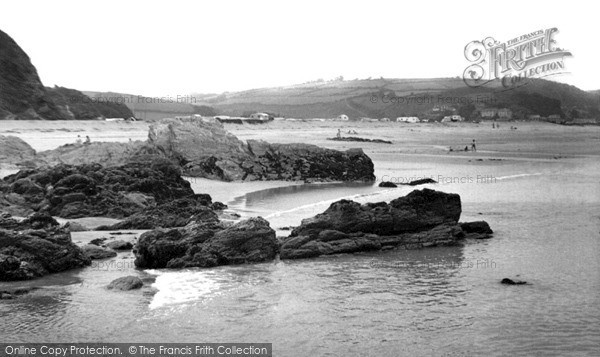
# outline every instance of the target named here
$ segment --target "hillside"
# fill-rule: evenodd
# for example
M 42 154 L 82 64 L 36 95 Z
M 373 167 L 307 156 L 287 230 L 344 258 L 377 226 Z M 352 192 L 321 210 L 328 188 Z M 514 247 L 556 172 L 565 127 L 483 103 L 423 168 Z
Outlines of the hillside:
M 220 114 L 231 115 L 240 115 L 250 112 L 267 112 L 282 116 L 296 118 L 333 118 L 346 113 L 352 120 L 364 117 L 376 118 L 406 116 L 430 117 L 434 119 L 443 115 L 457 112 L 464 116 L 476 116 L 478 110 L 485 108 L 508 108 L 513 111 L 515 118 L 526 118 L 530 115 L 559 115 L 566 120 L 579 117 L 600 117 L 598 96 L 581 90 L 573 86 L 541 79 L 531 80 L 525 85 L 506 91 L 497 80 L 489 86 L 478 88 L 468 88 L 461 79 L 456 78 L 418 79 L 381 79 L 323 81 L 285 87 L 266 88 L 208 96 L 197 96 L 198 101 L 215 108 Z
M 49 88 L 44 87 L 38 75 L 36 68 L 31 62 L 29 57 L 12 38 L 0 30 L 0 119 L 40 119 L 57 120 L 90 119 L 105 117 L 119 117 L 126 118 L 134 115 L 128 108 L 120 104 L 111 104 L 107 105 L 95 103 L 82 93 L 75 90 L 61 87 Z
M 186 116 L 196 114 L 207 116 L 213 116 L 217 114 L 212 107 L 206 105 L 194 104 L 201 102 L 194 97 L 189 96 L 171 97 L 147 97 L 139 95 L 127 94 L 112 92 L 107 92 L 85 91 L 84 93 L 95 101 L 101 103 L 121 103 L 128 107 L 134 114 L 136 118 L 144 120 L 156 120 L 168 117 Z

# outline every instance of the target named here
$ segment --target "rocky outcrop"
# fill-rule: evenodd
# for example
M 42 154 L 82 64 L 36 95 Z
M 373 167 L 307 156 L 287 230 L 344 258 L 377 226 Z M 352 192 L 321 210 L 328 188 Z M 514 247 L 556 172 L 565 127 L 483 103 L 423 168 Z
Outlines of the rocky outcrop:
M 422 179 L 414 180 L 407 183 L 399 183 L 402 185 L 414 186 L 426 184 L 434 184 L 438 182 L 430 178 L 424 178 Z
M 95 260 L 111 258 L 117 256 L 117 254 L 114 250 L 105 248 L 94 244 L 88 244 L 82 247 L 83 252 L 91 259 Z
M 88 145 L 67 144 L 55 149 L 38 153 L 35 158 L 36 167 L 64 164 L 81 165 L 96 163 L 108 167 L 136 164 L 146 164 L 158 160 L 168 161 L 179 167 L 184 175 L 229 181 L 242 180 L 352 181 L 370 181 L 375 180 L 373 162 L 360 148 L 341 151 L 305 144 L 270 144 L 264 141 L 250 140 L 245 143 L 224 129 L 220 122 L 200 119 L 164 119 L 151 125 L 147 142 L 119 143 L 92 142 Z
M 381 139 L 372 139 L 357 137 L 335 137 L 331 138 L 327 138 L 327 140 L 337 141 L 356 142 L 364 142 L 377 143 L 392 144 L 392 142 L 390 141 L 385 140 Z
M 72 241 L 68 230 L 60 227 L 53 218 L 46 214 L 36 214 L 21 222 L 8 217 L 0 218 L 0 281 L 25 280 L 40 277 L 48 274 L 86 266 L 91 264 L 90 259 Z
M 10 164 L 23 164 L 31 161 L 35 159 L 36 152 L 32 147 L 23 140 L 17 137 L 13 136 L 6 136 L 0 135 L 0 162 Z
M 28 56 L 10 36 L 0 30 L 0 119 L 47 119 L 54 120 L 87 119 L 102 117 L 113 117 L 118 116 L 127 118 L 133 115 L 125 105 L 120 103 L 102 103 L 94 102 L 88 97 L 77 91 L 59 87 L 51 88 L 45 88 L 40 80 L 36 69 L 31 62 Z
M 211 204 L 210 195 L 195 195 L 189 183 L 180 176 L 178 168 L 165 161 L 156 160 L 152 163 L 136 164 L 105 168 L 97 164 L 93 164 L 77 166 L 61 165 L 45 169 L 22 170 L 0 181 L 0 209 L 7 211 L 26 208 L 33 212 L 46 212 L 53 216 L 68 218 L 74 218 L 100 216 L 115 218 L 124 218 L 136 214 L 158 209 L 162 204 L 173 205 L 173 201 L 185 197 L 186 202 L 176 201 L 180 205 L 190 204 L 194 206 L 189 208 L 190 215 L 194 213 L 196 204 Z M 181 209 L 176 214 L 180 213 Z
M 484 239 L 491 238 L 493 232 L 491 228 L 487 222 L 483 221 L 476 221 L 472 222 L 468 222 L 460 223 L 461 228 L 465 233 L 469 234 L 469 237 L 475 239 Z
M 129 250 L 133 249 L 133 244 L 130 242 L 122 240 L 117 240 L 106 243 L 107 247 L 116 251 Z
M 139 277 L 133 276 L 122 277 L 114 280 L 107 286 L 107 289 L 112 290 L 128 291 L 131 290 L 140 289 L 143 285 L 143 281 Z
M 469 236 L 458 223 L 461 212 L 461 202 L 458 194 L 450 194 L 427 189 L 412 192 L 406 196 L 392 200 L 389 204 L 384 202 L 361 204 L 353 201 L 343 200 L 334 203 L 324 212 L 314 217 L 303 220 L 301 225 L 295 228 L 290 235 L 282 240 L 280 249 L 281 259 L 293 259 L 314 257 L 323 255 L 395 248 L 412 249 L 433 246 L 457 244 L 459 240 Z
M 518 279 L 503 278 L 500 283 L 502 284 L 509 285 L 526 285 L 527 283 L 526 281 L 516 280 Z
M 55 149 L 39 152 L 36 157 L 36 167 L 53 166 L 62 164 L 75 165 L 83 165 L 93 163 L 99 164 L 106 167 L 119 166 L 137 162 L 141 162 L 144 160 L 135 160 L 139 152 L 146 143 L 139 141 L 129 143 L 105 142 L 92 142 L 86 145 L 80 144 L 66 144 Z M 160 157 L 160 155 L 155 156 Z
M 369 181 L 374 179 L 372 161 L 359 149 L 354 149 L 343 152 L 306 144 L 270 144 L 263 141 L 249 140 L 246 144 L 225 130 L 221 123 L 214 121 L 175 119 L 164 119 L 150 127 L 148 144 L 166 157 L 180 164 L 185 174 L 190 176 L 224 180 L 268 180 Z
M 248 219 L 229 226 L 217 220 L 194 221 L 182 228 L 172 229 L 159 229 L 144 233 L 139 239 L 134 251 L 136 256 L 135 265 L 141 268 L 173 268 L 196 267 L 210 267 L 225 265 L 261 262 L 273 260 L 278 252 L 278 243 L 275 237 L 275 231 L 271 229 L 268 222 L 260 217 Z
M 397 185 L 392 182 L 388 181 L 383 181 L 377 186 L 379 187 L 390 188 L 394 188 L 398 187 Z
M 109 230 L 142 229 L 181 227 L 198 218 L 203 219 L 207 217 L 217 218 L 217 214 L 210 208 L 211 202 L 210 196 L 206 194 L 195 194 L 188 197 L 182 198 L 154 206 L 143 209 L 141 212 L 133 214 L 122 221 L 112 225 L 105 225 L 97 227 L 96 230 L 104 231 Z

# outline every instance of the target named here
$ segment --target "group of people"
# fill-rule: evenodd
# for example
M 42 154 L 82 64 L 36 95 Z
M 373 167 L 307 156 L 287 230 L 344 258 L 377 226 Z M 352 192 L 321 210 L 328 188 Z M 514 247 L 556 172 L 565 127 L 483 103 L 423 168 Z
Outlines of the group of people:
M 500 127 L 501 126 L 497 123 L 492 123 L 492 128 L 495 129 L 499 129 Z M 513 130 L 517 130 L 517 127 L 515 126 L 511 126 L 510 129 Z
M 471 145 L 471 151 L 476 152 L 477 150 L 476 141 L 477 140 L 473 139 Z M 464 151 L 469 151 L 469 145 L 465 146 Z M 454 151 L 451 146 L 449 149 L 449 152 L 453 152 Z
M 347 134 L 358 134 L 356 130 L 352 129 L 349 129 L 347 132 Z M 341 136 L 342 132 L 341 134 L 341 129 L 338 129 L 336 137 L 339 138 L 343 137 Z
M 86 136 L 85 142 L 83 142 L 84 145 L 88 145 L 92 142 L 91 141 L 89 136 Z M 80 135 L 78 135 L 77 138 L 76 143 L 77 145 L 81 145 L 82 144 L 82 140 Z

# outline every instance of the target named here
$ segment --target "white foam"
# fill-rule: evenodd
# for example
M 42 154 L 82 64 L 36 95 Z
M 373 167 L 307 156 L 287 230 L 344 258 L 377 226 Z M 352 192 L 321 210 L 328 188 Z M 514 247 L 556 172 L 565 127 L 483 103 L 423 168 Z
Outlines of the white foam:
M 542 175 L 542 173 L 533 173 L 531 174 L 518 174 L 505 176 L 495 177 L 496 180 L 502 180 L 516 178 L 532 176 L 535 176 Z
M 275 212 L 264 217 L 266 219 L 277 217 L 288 214 L 300 211 L 314 210 L 317 207 L 324 206 L 328 206 L 337 201 L 344 199 L 349 200 L 353 200 L 358 202 L 367 197 L 382 195 L 398 189 L 389 189 L 375 192 L 357 194 L 326 200 L 321 201 L 300 206 L 288 210 Z
M 198 300 L 216 290 L 218 283 L 204 272 L 196 270 L 166 271 L 156 270 L 147 270 L 147 272 L 154 275 L 158 275 L 155 282 L 152 286 L 159 291 L 154 296 L 149 306 L 150 310 L 165 306 L 185 303 Z

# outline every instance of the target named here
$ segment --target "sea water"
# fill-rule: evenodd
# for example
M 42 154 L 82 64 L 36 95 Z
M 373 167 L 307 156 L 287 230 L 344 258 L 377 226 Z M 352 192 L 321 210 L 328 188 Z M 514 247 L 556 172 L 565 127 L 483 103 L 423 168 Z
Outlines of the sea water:
M 496 232 L 490 240 L 467 242 L 462 246 L 339 255 L 312 259 L 201 269 L 136 271 L 130 251 L 87 268 L 52 275 L 26 283 L 1 283 L 0 287 L 33 284 L 44 288 L 20 299 L 0 302 L 0 334 L 5 341 L 87 342 L 272 342 L 275 356 L 395 355 L 399 356 L 558 355 L 597 356 L 600 350 L 600 167 L 596 158 L 473 161 L 466 157 L 445 158 L 406 156 L 376 161 L 378 179 L 432 177 L 440 183 L 416 187 L 380 188 L 376 184 L 317 184 L 273 188 L 244 194 L 228 202 L 231 209 L 245 216 L 264 216 L 280 236 L 290 234 L 283 228 L 300 224 L 301 220 L 326 210 L 331 203 L 343 198 L 362 202 L 388 201 L 423 187 L 461 194 L 463 212 L 460 221 L 486 220 Z M 135 273 L 153 285 L 150 290 L 117 293 L 104 289 L 111 279 Z M 498 283 L 504 277 L 526 280 L 529 285 L 507 286 Z M 478 174 L 490 180 L 477 181 Z

